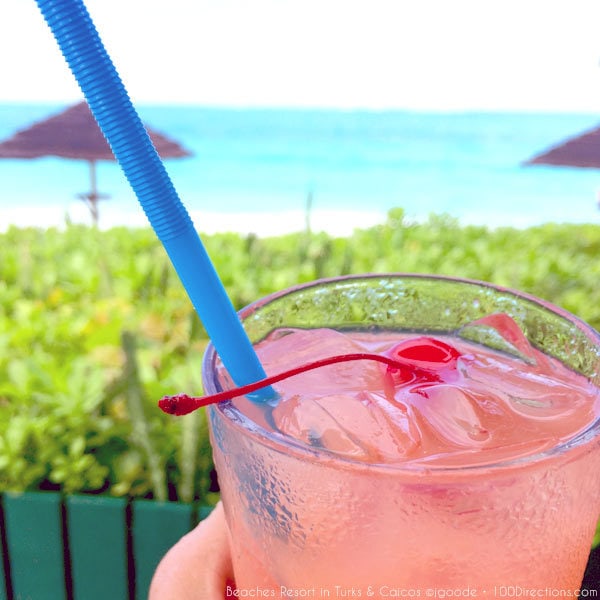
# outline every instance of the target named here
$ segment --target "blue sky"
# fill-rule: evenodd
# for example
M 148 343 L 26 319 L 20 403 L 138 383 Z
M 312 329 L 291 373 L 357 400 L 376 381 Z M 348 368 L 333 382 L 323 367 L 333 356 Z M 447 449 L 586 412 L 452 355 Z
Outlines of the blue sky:
M 248 106 L 315 106 L 422 109 L 427 110 L 511 110 L 597 112 L 600 108 L 600 2 L 594 0 L 360 0 L 87 0 L 86 5 L 134 102 Z M 81 96 L 33 0 L 1 0 L 0 5 L 0 52 L 2 56 L 0 101 L 73 101 Z

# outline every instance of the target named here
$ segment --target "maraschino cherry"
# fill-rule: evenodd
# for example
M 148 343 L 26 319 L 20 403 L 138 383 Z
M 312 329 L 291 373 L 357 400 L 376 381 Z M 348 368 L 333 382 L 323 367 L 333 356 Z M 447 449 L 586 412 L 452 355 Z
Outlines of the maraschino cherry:
M 365 353 L 356 353 L 333 356 L 311 362 L 249 384 L 202 397 L 194 397 L 183 393 L 164 397 L 158 403 L 161 410 L 169 415 L 182 416 L 204 406 L 242 396 L 304 372 L 337 363 L 361 360 L 372 360 L 386 365 L 386 376 L 391 378 L 395 386 L 408 383 L 434 381 L 439 379 L 437 372 L 443 369 L 454 368 L 460 354 L 454 347 L 434 338 L 421 336 L 402 341 L 385 354 Z

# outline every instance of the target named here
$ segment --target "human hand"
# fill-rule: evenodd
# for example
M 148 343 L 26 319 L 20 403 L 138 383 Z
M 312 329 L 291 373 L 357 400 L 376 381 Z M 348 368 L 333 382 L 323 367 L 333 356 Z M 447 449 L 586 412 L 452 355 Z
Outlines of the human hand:
M 186 535 L 169 550 L 158 566 L 151 583 L 148 600 L 223 600 L 227 584 L 233 586 L 233 572 L 226 524 L 222 504 L 219 502 L 208 517 L 200 522 L 196 528 Z

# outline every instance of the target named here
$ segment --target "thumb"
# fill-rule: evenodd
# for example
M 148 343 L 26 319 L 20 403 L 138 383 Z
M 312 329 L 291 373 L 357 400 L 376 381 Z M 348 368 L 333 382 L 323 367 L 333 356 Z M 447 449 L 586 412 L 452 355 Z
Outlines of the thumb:
M 233 572 L 228 540 L 228 533 L 222 504 L 219 502 L 208 517 L 199 523 L 197 527 L 183 537 L 168 552 L 158 565 L 150 587 L 149 600 L 223 600 L 227 584 L 233 586 Z

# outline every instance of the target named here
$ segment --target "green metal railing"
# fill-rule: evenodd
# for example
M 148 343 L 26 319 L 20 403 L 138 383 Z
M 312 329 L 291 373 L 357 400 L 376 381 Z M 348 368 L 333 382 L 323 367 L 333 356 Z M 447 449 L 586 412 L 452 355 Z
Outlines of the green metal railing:
M 178 539 L 209 514 L 210 508 L 185 504 L 93 496 L 65 496 L 52 492 L 18 494 L 6 493 L 1 498 L 0 528 L 2 557 L 0 573 L 5 585 L 0 585 L 0 600 L 146 600 L 152 575 L 161 558 Z
M 93 496 L 65 496 L 52 492 L 6 494 L 0 496 L 0 536 L 2 557 L 0 568 L 0 600 L 147 600 L 149 585 L 158 562 L 176 541 L 210 513 L 211 508 L 185 504 Z M 600 556 L 598 547 L 592 552 L 582 590 L 600 590 Z

